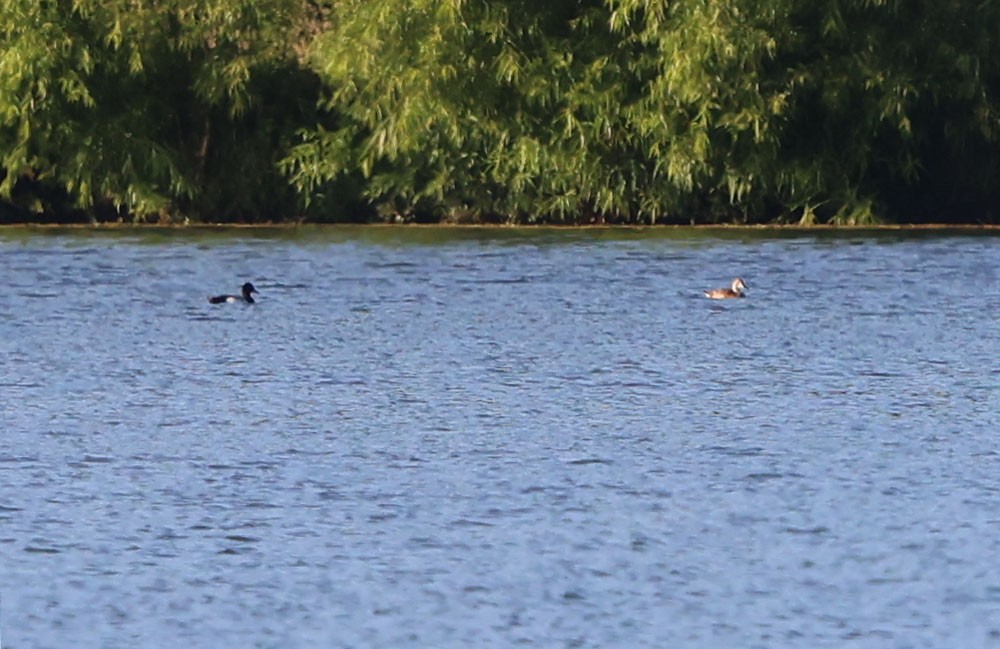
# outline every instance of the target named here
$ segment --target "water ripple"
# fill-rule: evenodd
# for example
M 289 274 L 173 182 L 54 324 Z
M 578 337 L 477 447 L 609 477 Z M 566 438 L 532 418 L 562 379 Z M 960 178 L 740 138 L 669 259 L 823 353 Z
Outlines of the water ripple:
M 992 286 L 1000 238 L 742 237 L 701 235 L 696 239 L 464 233 L 446 241 L 262 238 L 47 236 L 0 243 L 9 288 L 0 295 L 0 384 L 4 434 L 0 444 L 0 545 L 18 559 L 2 563 L 4 638 L 10 646 L 150 646 L 637 647 L 992 646 L 1000 635 L 1000 580 L 995 573 L 1000 457 L 994 438 L 1000 372 L 992 364 L 996 328 L 979 286 Z M 262 288 L 259 304 L 216 309 L 204 296 L 247 279 Z M 748 299 L 722 304 L 705 301 L 699 292 L 738 274 L 751 280 Z M 891 286 L 921 287 L 893 300 Z

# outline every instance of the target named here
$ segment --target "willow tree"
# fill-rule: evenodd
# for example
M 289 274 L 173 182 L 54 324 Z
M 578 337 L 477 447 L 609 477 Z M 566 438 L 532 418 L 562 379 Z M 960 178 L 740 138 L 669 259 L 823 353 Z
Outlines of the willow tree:
M 275 168 L 288 136 L 307 119 L 314 123 L 315 81 L 298 63 L 309 33 L 322 18 L 319 8 L 303 0 L 11 0 L 0 7 L 0 198 L 17 202 L 36 212 L 73 206 L 110 215 L 148 216 L 181 214 L 214 218 L 263 218 L 288 210 L 295 197 Z
M 934 197 L 935 175 L 968 179 L 962 185 L 982 198 L 996 164 L 997 12 L 994 2 L 907 3 L 884 0 L 554 0 L 550 2 L 459 0 L 342 0 L 336 4 L 331 28 L 314 43 L 311 62 L 329 89 L 329 109 L 336 112 L 338 128 L 310 130 L 283 164 L 298 187 L 307 194 L 336 178 L 359 171 L 366 179 L 368 196 L 393 211 L 496 214 L 512 220 L 532 218 L 642 220 L 790 219 L 862 222 L 914 208 L 910 196 Z
M 343 173 L 359 170 L 366 176 L 368 196 L 395 211 L 429 210 L 441 216 L 470 212 L 515 220 L 576 218 L 629 219 L 638 215 L 651 218 L 686 201 L 696 171 L 690 156 L 708 153 L 670 148 L 675 157 L 665 162 L 656 146 L 633 124 L 648 80 L 636 62 L 646 45 L 616 35 L 608 9 L 603 2 L 578 0 L 485 2 L 462 0 L 390 0 L 379 2 L 347 0 L 336 5 L 334 28 L 315 42 L 314 67 L 331 89 L 329 107 L 339 113 L 341 128 L 310 132 L 285 163 L 297 185 L 306 193 Z
M 1000 4 L 967 0 L 945 3 L 886 0 L 831 0 L 812 2 L 788 1 L 771 77 L 783 76 L 790 106 L 782 125 L 775 173 L 769 175 L 768 192 L 809 223 L 818 218 L 844 222 L 868 222 L 885 216 L 902 221 L 972 221 L 993 219 L 1000 192 L 995 177 L 1000 168 L 1000 62 L 997 38 L 1000 34 Z

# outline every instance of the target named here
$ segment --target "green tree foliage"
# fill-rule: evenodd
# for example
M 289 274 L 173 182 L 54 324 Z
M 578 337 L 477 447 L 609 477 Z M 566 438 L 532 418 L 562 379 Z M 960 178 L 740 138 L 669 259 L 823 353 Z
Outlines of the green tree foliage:
M 883 215 L 904 219 L 986 218 L 996 198 L 998 58 L 994 49 L 1000 26 L 997 3 L 963 0 L 947 3 L 862 0 L 555 0 L 549 2 L 452 0 L 342 0 L 336 4 L 334 27 L 315 41 L 311 62 L 330 90 L 328 108 L 338 113 L 339 128 L 309 130 L 284 164 L 297 186 L 307 193 L 344 174 L 362 171 L 368 196 L 393 212 L 426 212 L 439 217 L 473 212 L 508 219 L 621 220 L 789 220 L 864 223 Z
M 79 207 L 107 217 L 125 214 L 139 218 L 178 213 L 217 220 L 273 218 L 294 209 L 295 196 L 276 169 L 275 161 L 285 152 L 295 129 L 315 119 L 316 81 L 298 62 L 319 9 L 297 0 L 7 0 L 0 8 L 0 195 L 34 212 Z M 280 104 L 267 101 L 271 97 L 282 97 Z
M 782 221 L 864 223 L 876 220 L 992 220 L 1000 200 L 1000 111 L 1000 3 L 981 0 L 496 0 L 7 0 L 0 4 L 0 204 L 39 214 L 77 208 L 99 217 L 265 220 L 305 214 L 337 220 L 375 206 L 385 217 L 584 222 L 731 222 Z
M 996 42 L 1000 32 L 1000 4 L 965 0 L 947 3 L 892 0 L 827 1 L 791 4 L 774 67 L 789 90 L 790 110 L 782 128 L 775 192 L 780 202 L 800 209 L 804 222 L 825 215 L 839 222 L 866 222 L 881 213 L 902 221 L 992 220 L 1000 193 L 994 180 L 1000 161 L 1000 96 L 1000 69 Z

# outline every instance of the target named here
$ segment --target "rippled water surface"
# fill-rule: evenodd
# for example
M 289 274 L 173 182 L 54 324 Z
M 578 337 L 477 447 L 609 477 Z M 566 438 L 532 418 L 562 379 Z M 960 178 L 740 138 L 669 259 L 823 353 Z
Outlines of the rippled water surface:
M 997 364 L 1000 238 L 985 236 L 787 236 L 581 232 L 338 230 L 295 234 L 0 234 L 0 625 L 5 649 L 84 647 L 464 648 L 468 647 L 695 648 L 804 647 L 1000 647 L 1000 368 Z M 259 304 L 210 306 L 206 294 L 235 291 L 248 279 L 260 290 Z M 725 285 L 738 273 L 751 285 L 747 300 L 705 301 L 700 290 Z

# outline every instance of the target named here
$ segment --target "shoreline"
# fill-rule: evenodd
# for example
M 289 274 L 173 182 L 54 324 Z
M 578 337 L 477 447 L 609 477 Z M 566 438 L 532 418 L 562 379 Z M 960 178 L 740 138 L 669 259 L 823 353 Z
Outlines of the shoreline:
M 290 222 L 246 223 L 127 223 L 123 222 L 75 223 L 26 222 L 22 223 L 0 223 L 0 231 L 33 230 L 52 231 L 57 230 L 80 231 L 206 231 L 219 232 L 229 230 L 267 231 L 324 230 L 452 230 L 515 231 L 661 231 L 796 232 L 882 232 L 913 231 L 1000 232 L 1000 224 L 929 223 L 911 224 L 881 224 L 847 225 L 821 224 L 809 225 L 791 224 L 678 224 L 489 224 L 417 223 L 324 223 Z

